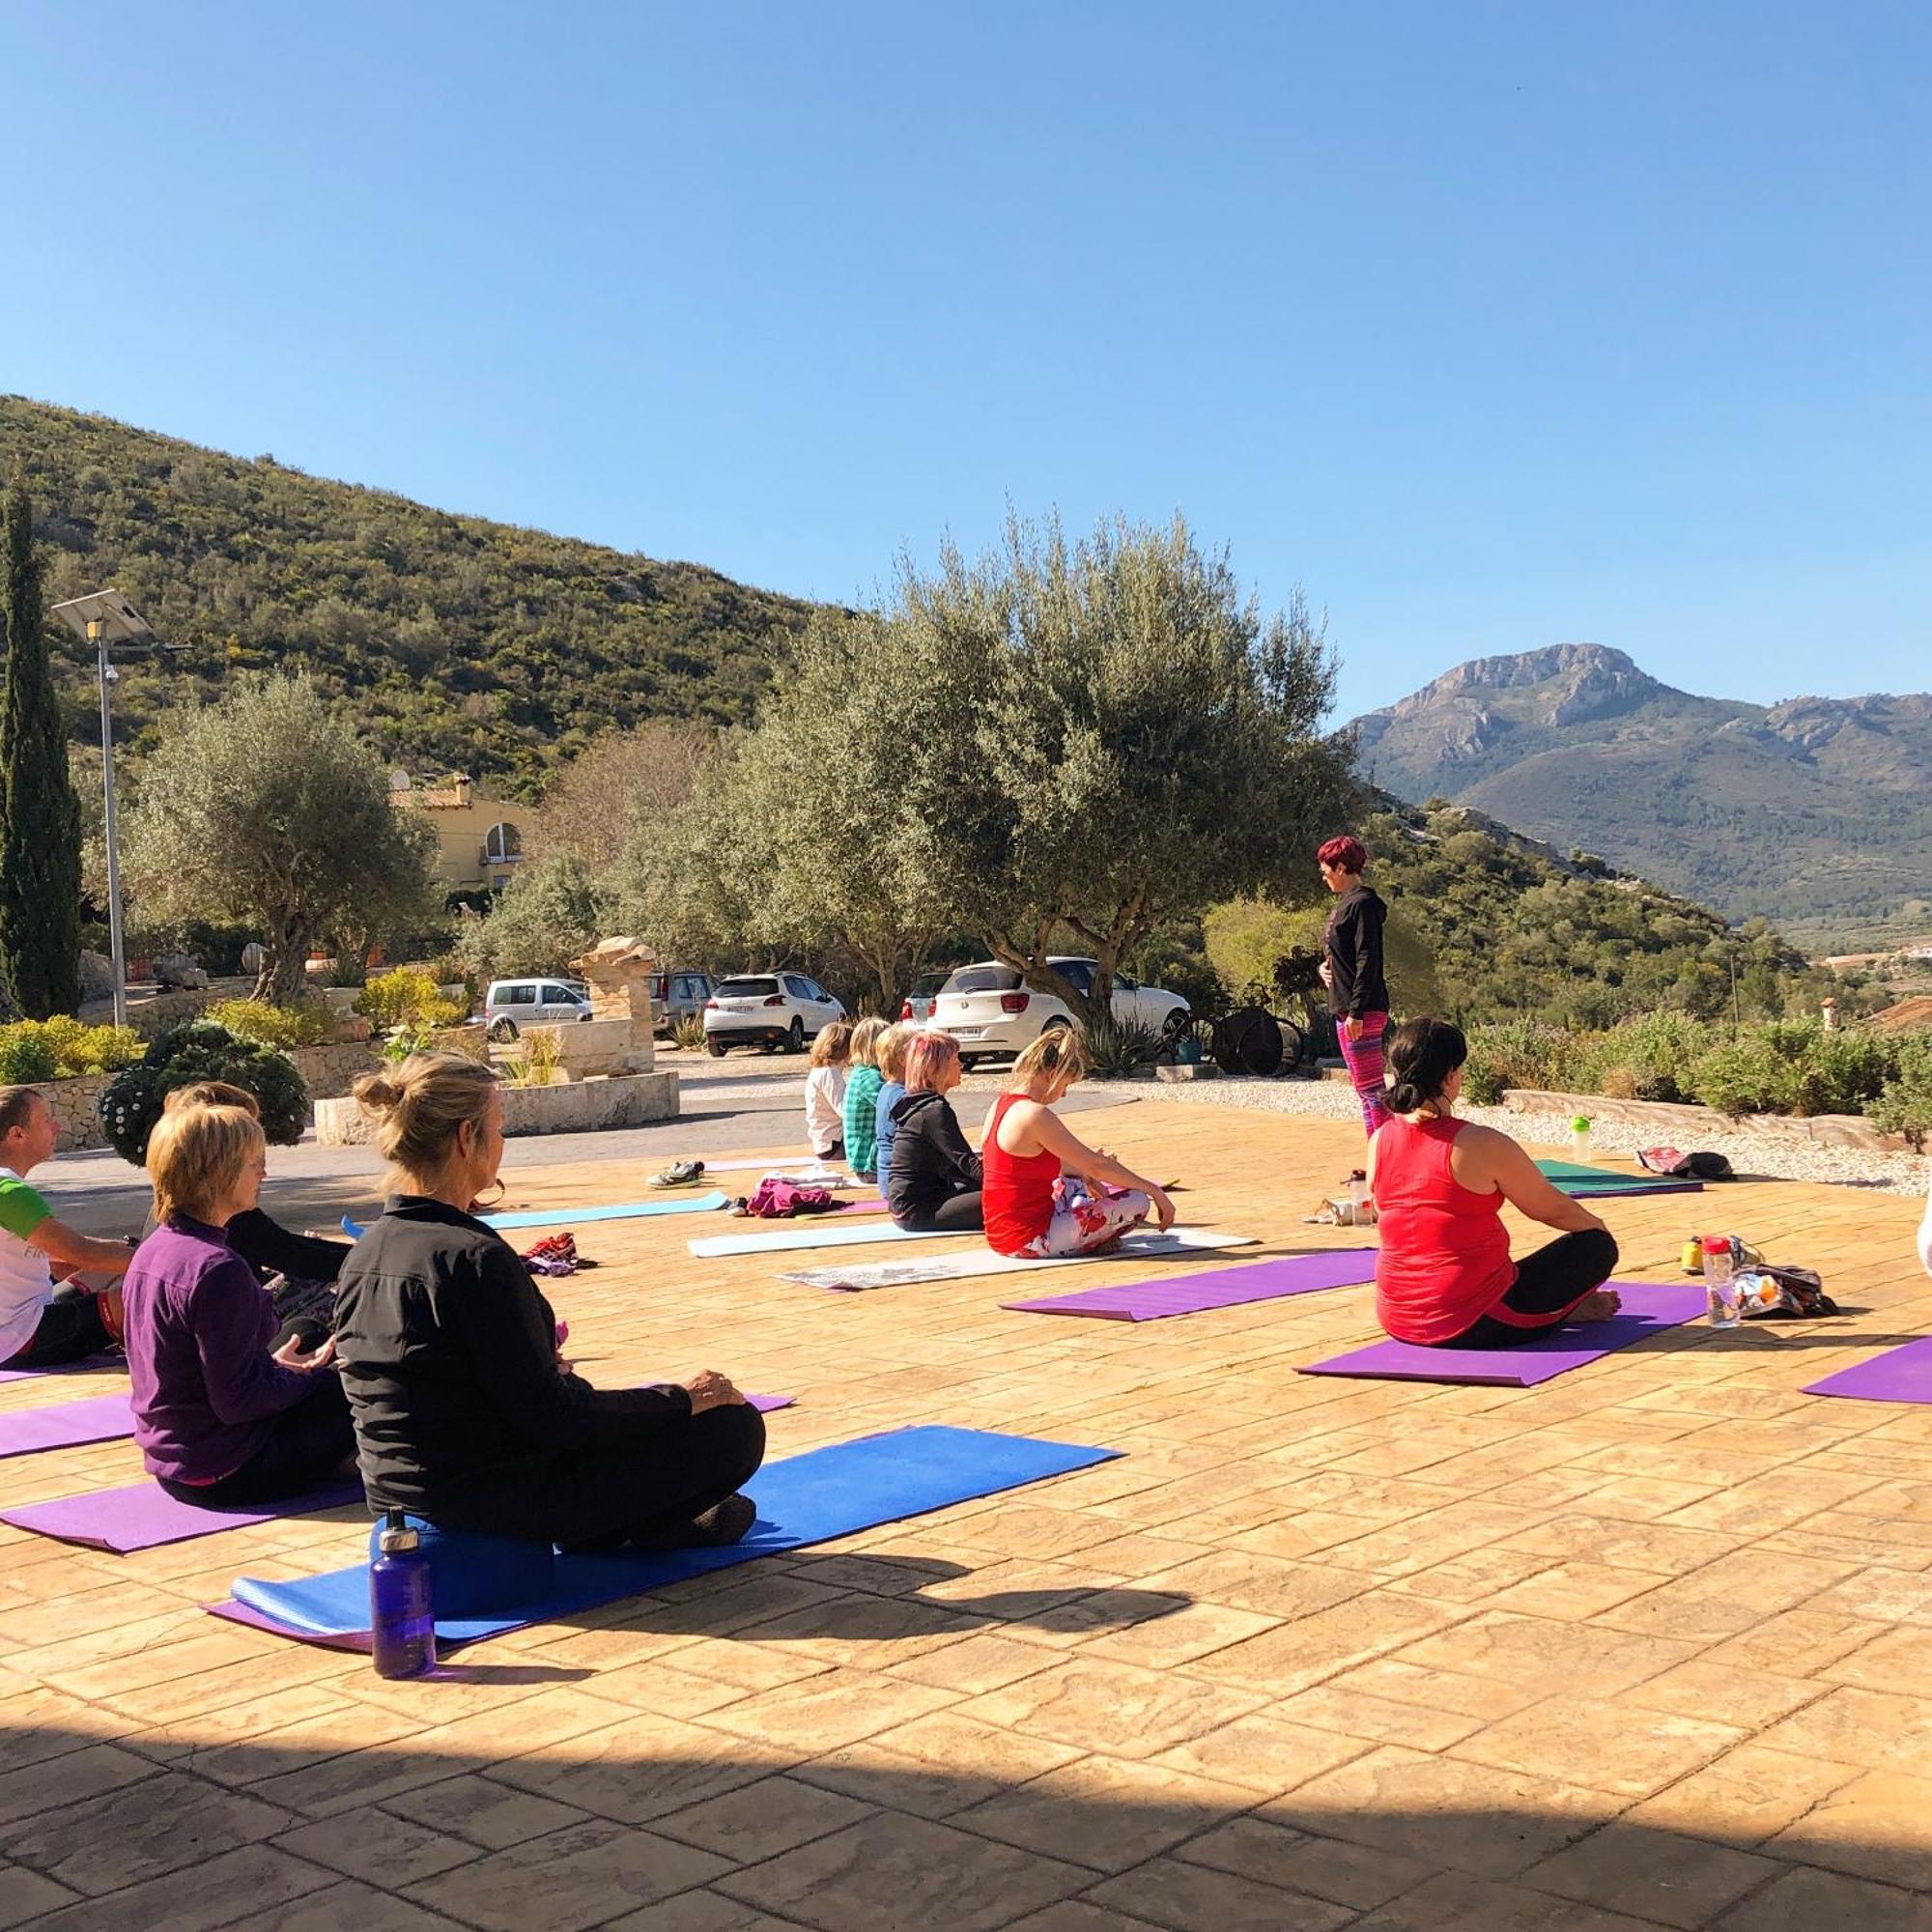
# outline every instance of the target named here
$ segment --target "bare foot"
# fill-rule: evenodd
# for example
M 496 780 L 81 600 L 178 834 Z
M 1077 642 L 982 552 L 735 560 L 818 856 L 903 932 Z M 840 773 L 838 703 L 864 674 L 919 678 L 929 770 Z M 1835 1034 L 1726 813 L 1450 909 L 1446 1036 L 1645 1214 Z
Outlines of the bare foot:
M 1615 1291 L 1605 1289 L 1591 1293 L 1574 1309 L 1570 1319 L 1575 1321 L 1585 1322 L 1606 1320 L 1616 1315 L 1621 1309 L 1621 1297 Z

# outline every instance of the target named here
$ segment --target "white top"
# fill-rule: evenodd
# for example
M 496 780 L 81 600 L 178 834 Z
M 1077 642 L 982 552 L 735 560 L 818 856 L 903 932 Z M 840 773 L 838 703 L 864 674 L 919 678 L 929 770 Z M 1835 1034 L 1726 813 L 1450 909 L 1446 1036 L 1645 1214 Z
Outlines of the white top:
M 1928 1192 L 1926 1212 L 1918 1233 L 1918 1251 L 1921 1264 L 1928 1274 L 1932 1274 L 1932 1192 Z
M 27 1238 L 50 1214 L 45 1200 L 13 1170 L 0 1166 L 0 1364 L 9 1360 L 32 1342 L 43 1313 L 53 1296 L 49 1258 Z
M 807 1075 L 805 1099 L 808 1140 L 814 1152 L 822 1157 L 843 1141 L 843 1101 L 847 1070 L 842 1066 L 829 1065 L 812 1067 Z

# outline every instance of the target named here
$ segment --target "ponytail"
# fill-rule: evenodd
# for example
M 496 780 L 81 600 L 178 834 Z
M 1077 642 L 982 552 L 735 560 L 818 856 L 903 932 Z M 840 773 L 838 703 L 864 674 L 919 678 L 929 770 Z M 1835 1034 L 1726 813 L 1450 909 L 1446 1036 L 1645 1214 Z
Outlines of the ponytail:
M 1448 1022 L 1423 1017 L 1406 1021 L 1390 1037 L 1386 1049 L 1387 1105 L 1394 1114 L 1406 1116 L 1419 1112 L 1439 1097 L 1450 1076 L 1467 1061 L 1467 1042 L 1460 1029 Z

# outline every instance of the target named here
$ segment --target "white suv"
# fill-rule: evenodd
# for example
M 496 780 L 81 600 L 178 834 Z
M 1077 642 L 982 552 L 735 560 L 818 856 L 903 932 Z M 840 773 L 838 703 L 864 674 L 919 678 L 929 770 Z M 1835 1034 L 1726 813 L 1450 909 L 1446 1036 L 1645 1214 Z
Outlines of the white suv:
M 733 1046 L 757 1044 L 799 1052 L 825 1024 L 847 1016 L 843 1005 L 808 977 L 792 970 L 764 975 L 741 976 L 717 982 L 703 1008 L 707 1051 L 720 1057 Z
M 970 1069 L 980 1058 L 1015 1055 L 1050 1027 L 1071 1025 L 1069 1009 L 1057 997 L 1027 987 L 1017 970 L 992 961 L 958 968 L 947 980 L 934 1001 L 930 1024 L 958 1041 L 963 1065 Z M 1179 1028 L 1187 1019 L 1187 1004 L 1181 997 L 1117 973 L 1110 1006 L 1117 1021 L 1137 1023 L 1163 1034 Z M 1086 995 L 1091 992 L 1096 963 L 1091 958 L 1053 957 L 1047 962 Z

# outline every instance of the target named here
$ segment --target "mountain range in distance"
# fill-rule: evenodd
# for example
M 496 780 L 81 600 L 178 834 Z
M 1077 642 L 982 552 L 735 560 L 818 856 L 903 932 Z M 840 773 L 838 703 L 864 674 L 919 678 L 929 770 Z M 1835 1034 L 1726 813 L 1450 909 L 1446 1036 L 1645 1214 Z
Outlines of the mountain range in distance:
M 1648 675 L 1623 651 L 1593 643 L 1560 643 L 1521 654 L 1467 661 L 1409 696 L 1352 722 L 1364 776 L 1411 804 L 1436 797 L 1472 808 L 1562 849 L 1582 849 L 1740 919 L 1762 916 L 1806 943 L 1878 940 L 1932 923 L 1932 695 L 1795 697 L 1769 706 L 1685 693 Z

